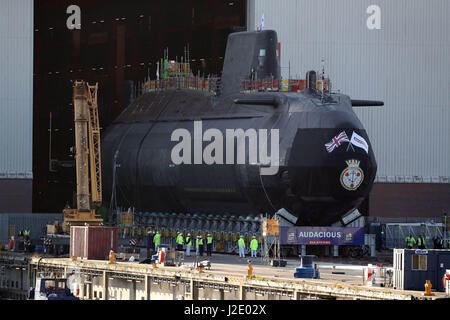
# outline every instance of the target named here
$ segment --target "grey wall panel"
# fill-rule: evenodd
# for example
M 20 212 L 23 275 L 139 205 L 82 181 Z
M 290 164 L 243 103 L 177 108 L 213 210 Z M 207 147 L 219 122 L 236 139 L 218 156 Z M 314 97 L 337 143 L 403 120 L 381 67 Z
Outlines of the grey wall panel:
M 9 228 L 8 223 L 8 216 L 4 214 L 0 214 L 0 242 L 2 245 L 2 247 L 6 247 L 9 239 L 8 236 L 9 236 L 8 229 Z
M 265 0 L 249 0 L 248 9 L 249 30 L 254 30 L 264 14 L 265 29 L 275 29 L 281 44 L 282 76 L 287 79 L 289 61 L 291 78 L 304 78 L 307 70 L 320 70 L 321 58 L 325 59 L 326 70 L 333 83 L 333 89 L 348 94 L 353 98 L 384 100 L 386 105 L 382 108 L 358 108 L 357 113 L 369 133 L 379 166 L 378 176 L 393 180 L 397 176 L 412 180 L 414 176 L 425 177 L 415 182 L 447 182 L 450 175 L 450 149 L 447 144 L 450 139 L 450 28 L 450 0 L 398 0 L 394 1 L 386 0 L 285 0 L 281 1 Z M 366 23 L 369 14 L 365 12 L 370 5 L 378 5 L 381 10 L 381 30 L 368 30 Z
M 5 213 L 0 215 L 0 242 L 4 245 L 8 243 L 8 231 L 11 226 L 15 231 L 15 238 L 17 239 L 19 231 L 25 229 L 30 229 L 30 238 L 37 241 L 42 236 L 46 235 L 46 227 L 48 223 L 52 224 L 57 220 L 61 226 L 63 222 L 63 214 L 41 213 L 37 214 L 37 213 Z
M 33 0 L 0 0 L 0 7 L 0 138 L 0 178 L 19 179 L 32 179 L 32 146 L 33 92 Z
M 32 210 L 32 191 L 33 187 L 31 179 L 0 179 L 0 215 L 5 212 L 14 212 L 18 213 L 31 212 Z

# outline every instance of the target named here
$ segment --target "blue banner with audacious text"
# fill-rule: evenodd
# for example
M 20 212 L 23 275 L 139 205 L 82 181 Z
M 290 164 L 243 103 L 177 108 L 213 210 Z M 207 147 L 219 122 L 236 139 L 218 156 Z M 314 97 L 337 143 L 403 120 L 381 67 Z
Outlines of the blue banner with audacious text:
M 364 245 L 364 228 L 336 227 L 280 227 L 280 244 L 283 245 Z

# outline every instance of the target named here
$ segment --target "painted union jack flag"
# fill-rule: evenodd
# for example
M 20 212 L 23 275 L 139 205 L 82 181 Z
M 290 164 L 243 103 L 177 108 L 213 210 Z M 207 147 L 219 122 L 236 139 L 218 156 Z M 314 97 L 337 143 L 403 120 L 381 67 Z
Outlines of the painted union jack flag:
M 350 141 L 347 136 L 345 131 L 342 131 L 340 134 L 333 138 L 332 139 L 329 143 L 325 144 L 325 147 L 328 153 L 331 153 L 334 149 L 338 147 L 344 142 L 350 142 Z

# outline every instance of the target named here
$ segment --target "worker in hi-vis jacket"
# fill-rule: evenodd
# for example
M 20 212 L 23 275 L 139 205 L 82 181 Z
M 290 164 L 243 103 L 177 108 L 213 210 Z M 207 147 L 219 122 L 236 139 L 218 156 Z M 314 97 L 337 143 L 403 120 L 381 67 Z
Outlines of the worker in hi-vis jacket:
M 242 235 L 241 235 L 238 241 L 239 252 L 239 256 L 245 258 L 245 242 Z

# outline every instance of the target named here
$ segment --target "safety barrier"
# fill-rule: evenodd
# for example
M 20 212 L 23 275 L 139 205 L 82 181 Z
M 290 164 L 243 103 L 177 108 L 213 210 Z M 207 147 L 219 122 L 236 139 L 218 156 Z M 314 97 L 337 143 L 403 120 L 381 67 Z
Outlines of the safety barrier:
M 127 217 L 129 221 L 133 221 L 135 225 L 119 225 L 119 238 L 124 239 L 134 239 L 137 246 L 146 247 L 146 236 L 150 231 L 152 238 L 157 231 L 161 234 L 161 243 L 172 247 L 176 247 L 176 240 L 178 232 L 182 232 L 184 239 L 189 232 L 193 241 L 193 248 L 195 248 L 195 240 L 200 234 L 205 241 L 209 232 L 213 238 L 213 252 L 231 253 L 239 251 L 236 244 L 241 234 L 244 239 L 246 248 L 245 253 L 250 254 L 250 242 L 253 235 L 255 235 L 258 241 L 258 254 L 262 246 L 261 225 L 259 217 L 255 216 L 240 217 L 232 216 L 225 216 L 209 214 L 170 213 L 152 212 L 135 212 L 132 217 Z

